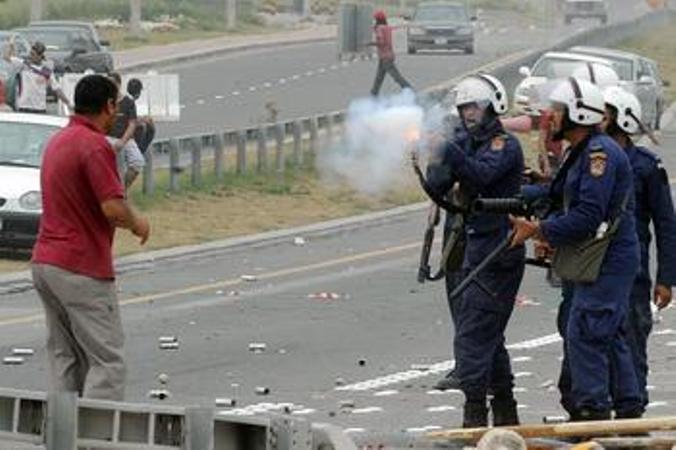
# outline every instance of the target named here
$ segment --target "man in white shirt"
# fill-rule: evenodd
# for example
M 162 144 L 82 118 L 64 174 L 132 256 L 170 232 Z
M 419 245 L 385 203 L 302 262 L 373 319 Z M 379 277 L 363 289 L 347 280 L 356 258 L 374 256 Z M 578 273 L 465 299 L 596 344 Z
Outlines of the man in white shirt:
M 12 64 L 18 71 L 18 78 L 16 86 L 16 109 L 20 112 L 24 112 L 45 114 L 47 110 L 47 88 L 51 88 L 56 95 L 68 108 L 72 110 L 70 101 L 56 83 L 51 69 L 45 62 L 45 45 L 39 41 L 34 42 L 28 56 L 24 59 L 16 57 L 14 42 L 10 41 L 4 53 L 4 59 Z

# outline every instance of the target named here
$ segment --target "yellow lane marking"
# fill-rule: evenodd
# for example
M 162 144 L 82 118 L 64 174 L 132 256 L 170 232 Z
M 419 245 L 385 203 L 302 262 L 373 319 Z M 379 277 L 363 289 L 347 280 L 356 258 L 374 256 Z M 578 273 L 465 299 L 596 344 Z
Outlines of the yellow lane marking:
M 265 273 L 257 276 L 257 280 L 268 280 L 301 273 L 319 270 L 344 264 L 356 262 L 406 251 L 418 247 L 421 243 L 415 242 L 387 248 L 329 260 Z M 178 296 L 191 294 L 247 283 L 240 278 L 229 279 L 172 290 L 128 298 L 120 301 L 120 305 L 124 306 L 165 299 Z M 43 313 L 34 313 L 0 320 L 0 327 L 28 323 L 44 319 Z

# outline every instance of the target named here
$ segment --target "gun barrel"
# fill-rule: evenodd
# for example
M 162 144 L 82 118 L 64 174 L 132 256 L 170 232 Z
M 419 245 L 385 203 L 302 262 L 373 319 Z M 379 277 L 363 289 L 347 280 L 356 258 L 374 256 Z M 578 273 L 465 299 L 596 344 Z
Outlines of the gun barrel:
M 510 214 L 524 216 L 528 214 L 528 206 L 526 202 L 521 199 L 515 198 L 478 198 L 473 203 L 473 210 L 478 213 L 497 214 Z

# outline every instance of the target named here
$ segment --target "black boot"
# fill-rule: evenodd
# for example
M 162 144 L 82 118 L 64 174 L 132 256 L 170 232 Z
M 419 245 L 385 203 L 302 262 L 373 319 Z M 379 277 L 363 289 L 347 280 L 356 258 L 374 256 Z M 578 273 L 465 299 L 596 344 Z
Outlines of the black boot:
M 484 402 L 466 402 L 464 406 L 463 415 L 463 428 L 469 428 L 488 427 L 488 410 Z
M 496 397 L 491 400 L 491 407 L 493 419 L 493 426 L 514 426 L 519 425 L 519 420 L 517 412 L 517 403 L 513 397 L 502 398 Z
M 434 387 L 434 389 L 443 391 L 448 390 L 460 390 L 460 380 L 456 375 L 456 371 L 452 370 L 442 379 L 438 381 Z

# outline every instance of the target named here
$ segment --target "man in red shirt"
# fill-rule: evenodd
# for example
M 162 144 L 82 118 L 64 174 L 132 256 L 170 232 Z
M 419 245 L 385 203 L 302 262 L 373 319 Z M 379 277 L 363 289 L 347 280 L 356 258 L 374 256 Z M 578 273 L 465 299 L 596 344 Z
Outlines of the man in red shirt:
M 384 11 L 379 10 L 374 13 L 375 27 L 374 25 L 375 43 L 370 44 L 376 46 L 379 60 L 375 80 L 371 92 L 372 96 L 377 96 L 384 80 L 385 75 L 389 73 L 392 78 L 399 84 L 401 88 L 412 88 L 408 82 L 401 74 L 395 64 L 395 56 L 392 41 L 392 28 L 387 23 L 387 19 Z
M 47 327 L 47 349 L 50 366 L 50 388 L 59 391 L 72 391 L 91 398 L 123 400 L 126 372 L 123 352 L 123 335 L 114 279 L 112 246 L 115 228 L 128 228 L 145 243 L 149 235 L 149 223 L 145 218 L 139 217 L 125 200 L 123 187 L 118 176 L 115 153 L 105 137 L 116 119 L 117 87 L 109 78 L 98 75 L 88 75 L 78 83 L 75 90 L 75 113 L 67 127 L 55 134 L 47 144 L 41 169 L 41 183 L 43 210 L 38 238 L 33 251 L 32 270 L 34 283 L 44 307 Z

